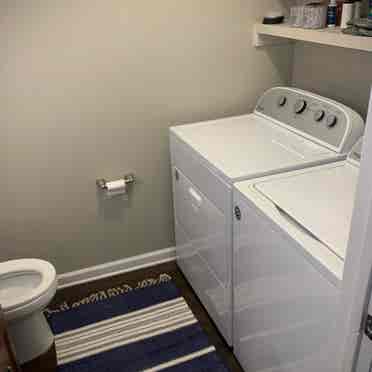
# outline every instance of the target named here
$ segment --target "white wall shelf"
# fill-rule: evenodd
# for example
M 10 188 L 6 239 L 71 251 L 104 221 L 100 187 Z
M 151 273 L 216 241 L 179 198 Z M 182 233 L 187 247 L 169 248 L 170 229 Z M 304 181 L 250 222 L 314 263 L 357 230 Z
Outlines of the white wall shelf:
M 270 45 L 288 43 L 294 41 L 303 41 L 332 46 L 365 51 L 372 52 L 372 38 L 366 37 L 347 35 L 342 33 L 340 28 L 313 30 L 292 27 L 286 24 L 276 25 L 255 24 L 254 36 L 253 40 L 256 47 Z

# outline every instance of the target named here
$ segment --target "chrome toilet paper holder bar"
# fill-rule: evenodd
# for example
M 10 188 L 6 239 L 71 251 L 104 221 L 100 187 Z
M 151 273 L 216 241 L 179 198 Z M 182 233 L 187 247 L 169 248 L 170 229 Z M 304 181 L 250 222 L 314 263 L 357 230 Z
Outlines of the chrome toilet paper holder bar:
M 130 185 L 135 183 L 136 179 L 135 180 L 135 175 L 132 173 L 130 173 L 123 176 L 123 179 L 126 185 Z M 103 179 L 97 179 L 96 182 L 97 187 L 102 190 L 106 190 L 108 181 L 106 179 L 102 178 Z

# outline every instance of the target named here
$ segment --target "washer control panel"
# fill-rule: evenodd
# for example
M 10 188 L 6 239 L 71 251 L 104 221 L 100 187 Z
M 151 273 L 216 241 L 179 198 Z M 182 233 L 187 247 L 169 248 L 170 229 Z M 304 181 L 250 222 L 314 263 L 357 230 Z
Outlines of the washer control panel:
M 343 105 L 331 100 L 304 91 L 291 88 L 273 88 L 266 92 L 260 99 L 256 107 L 256 112 L 278 121 L 304 134 L 308 137 L 310 136 L 319 142 L 321 141 L 337 149 L 341 148 L 345 139 L 345 136 L 349 134 L 353 120 L 360 115 Z

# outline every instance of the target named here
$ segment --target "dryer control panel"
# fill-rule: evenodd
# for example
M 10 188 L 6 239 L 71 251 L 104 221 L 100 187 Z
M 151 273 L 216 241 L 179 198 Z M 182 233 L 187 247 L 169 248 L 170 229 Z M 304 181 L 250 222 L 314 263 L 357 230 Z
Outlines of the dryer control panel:
M 363 133 L 364 125 L 363 119 L 354 111 L 348 107 L 335 101 L 299 89 L 278 87 L 270 89 L 260 99 L 256 107 L 255 112 L 270 118 L 292 130 L 322 144 L 326 145 L 332 149 L 339 152 L 346 152 L 350 150 L 348 146 L 352 146 Z

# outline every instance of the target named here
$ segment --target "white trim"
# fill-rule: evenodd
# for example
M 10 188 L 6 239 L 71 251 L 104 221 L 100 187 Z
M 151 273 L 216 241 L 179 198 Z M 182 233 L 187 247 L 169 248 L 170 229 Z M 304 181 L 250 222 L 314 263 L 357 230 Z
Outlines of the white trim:
M 341 317 L 338 321 L 337 331 L 342 333 L 336 334 L 337 344 L 341 345 L 342 349 L 337 351 L 337 355 L 343 355 L 343 362 L 342 371 L 348 372 L 355 369 L 359 370 L 364 367 L 361 365 L 354 365 L 357 361 L 358 356 L 363 359 L 366 356 L 358 355 L 360 344 L 364 335 L 362 328 L 364 325 L 364 319 L 368 311 L 368 302 L 370 299 L 371 283 L 372 253 L 371 247 L 372 241 L 372 174 L 370 170 L 370 166 L 372 158 L 372 93 L 371 93 L 365 133 L 363 143 L 359 179 L 355 201 L 352 221 L 348 245 L 344 272 L 342 300 L 340 307 L 342 311 Z M 368 363 L 370 363 L 370 355 L 367 355 Z
M 61 289 L 85 283 L 132 271 L 149 267 L 176 260 L 176 254 L 175 247 L 171 247 L 164 249 L 158 250 L 147 254 L 139 255 L 91 267 L 58 275 L 58 289 Z

